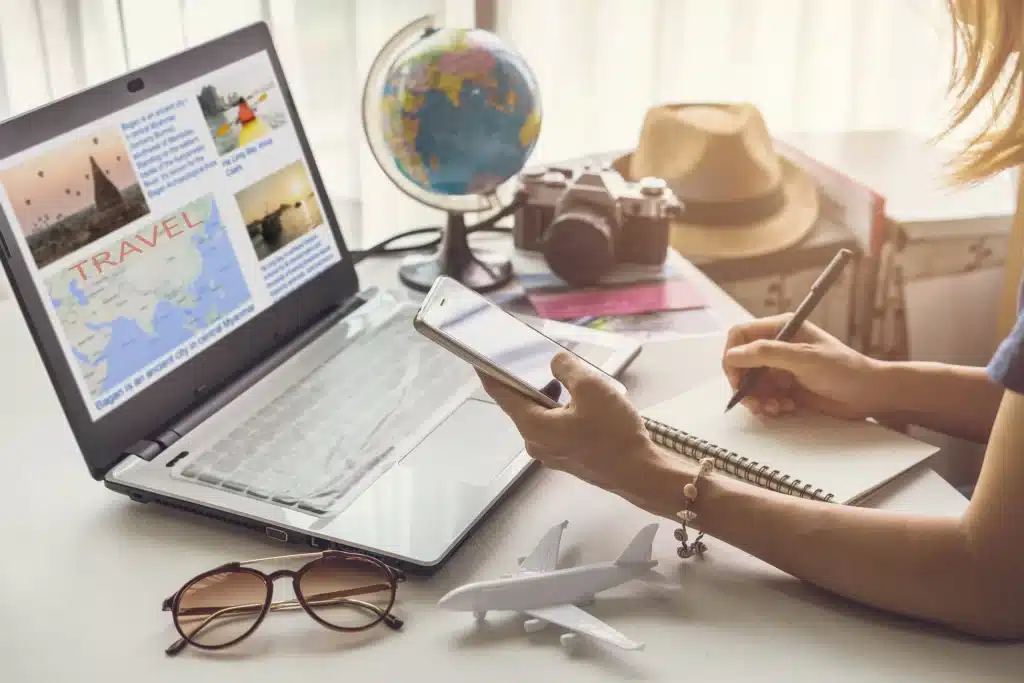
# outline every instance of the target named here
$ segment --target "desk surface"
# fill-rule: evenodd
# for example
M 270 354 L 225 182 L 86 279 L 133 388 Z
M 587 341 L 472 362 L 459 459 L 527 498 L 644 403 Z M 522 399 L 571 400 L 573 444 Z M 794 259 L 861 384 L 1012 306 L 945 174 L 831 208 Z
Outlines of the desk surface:
M 1024 667 L 1024 648 L 974 644 L 832 599 L 717 541 L 704 563 L 680 563 L 675 557 L 670 522 L 664 521 L 653 551 L 663 573 L 679 579 L 680 588 L 665 592 L 631 584 L 601 595 L 589 610 L 648 647 L 643 652 L 619 652 L 588 645 L 573 659 L 560 648 L 555 627 L 529 636 L 516 616 L 494 615 L 479 629 L 468 615 L 441 612 L 432 606 L 447 590 L 465 581 L 504 573 L 556 521 L 568 518 L 561 565 L 612 558 L 650 517 L 616 497 L 558 473 L 538 469 L 482 526 L 439 573 L 430 579 L 415 579 L 401 587 L 398 609 L 407 622 L 403 633 L 378 630 L 352 638 L 324 630 L 302 614 L 273 614 L 247 643 L 217 656 L 187 650 L 176 658 L 166 658 L 162 650 L 177 637 L 167 615 L 159 610 L 161 600 L 194 574 L 226 561 L 280 554 L 281 546 L 246 532 L 162 508 L 137 504 L 114 494 L 89 479 L 19 314 L 10 301 L 0 304 L 7 381 L 3 397 L 4 498 L 0 501 L 0 535 L 7 540 L 0 567 L 0 671 L 4 681 L 265 681 L 269 683 L 359 676 L 359 680 L 405 680 L 430 670 L 459 681 L 587 680 L 842 681 L 967 681 L 1017 680 Z M 650 343 L 624 379 L 641 407 L 662 400 L 718 371 L 721 337 Z M 966 501 L 932 471 L 924 467 L 890 486 L 879 496 L 878 505 L 929 514 L 958 514 Z M 706 289 L 726 319 L 739 320 L 745 313 L 695 270 L 691 274 Z M 384 264 L 366 265 L 363 276 L 389 286 L 392 272 Z

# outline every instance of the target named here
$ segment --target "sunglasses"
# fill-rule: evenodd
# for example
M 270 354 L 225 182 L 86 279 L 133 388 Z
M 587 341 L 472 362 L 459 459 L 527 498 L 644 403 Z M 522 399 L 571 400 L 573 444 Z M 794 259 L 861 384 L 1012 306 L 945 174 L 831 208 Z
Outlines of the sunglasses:
M 381 623 L 398 631 L 404 622 L 391 613 L 397 592 L 397 584 L 406 580 L 403 572 L 376 559 L 362 554 L 330 550 L 316 553 L 280 556 L 225 564 L 195 577 L 163 602 L 162 610 L 171 612 L 174 625 L 181 638 L 166 649 L 166 654 L 175 655 L 189 645 L 206 650 L 216 650 L 235 645 L 254 633 L 270 611 L 302 609 L 324 627 L 341 632 L 364 631 Z M 292 578 L 295 599 L 273 602 L 274 580 L 286 577 Z M 251 567 L 257 564 L 286 564 L 304 561 L 298 570 L 280 569 L 267 573 Z

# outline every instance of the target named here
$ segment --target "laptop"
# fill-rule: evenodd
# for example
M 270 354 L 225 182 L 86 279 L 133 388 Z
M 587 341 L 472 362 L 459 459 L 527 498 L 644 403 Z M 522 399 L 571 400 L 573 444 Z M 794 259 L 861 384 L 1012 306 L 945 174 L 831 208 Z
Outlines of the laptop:
M 258 23 L 0 124 L 0 250 L 7 275 L 92 478 L 140 503 L 158 503 L 241 525 L 280 541 L 364 551 L 414 571 L 429 572 L 438 567 L 531 466 L 514 426 L 484 393 L 471 367 L 419 336 L 411 324 L 417 306 L 402 296 L 361 285 L 304 133 L 266 24 Z M 640 350 L 615 335 L 615 342 L 592 342 L 588 359 L 617 376 Z

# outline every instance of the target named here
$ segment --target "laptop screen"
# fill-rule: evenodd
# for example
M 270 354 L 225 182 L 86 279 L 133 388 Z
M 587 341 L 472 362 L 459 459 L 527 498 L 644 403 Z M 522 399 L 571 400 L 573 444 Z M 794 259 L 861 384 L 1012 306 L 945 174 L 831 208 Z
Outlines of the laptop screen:
M 341 257 L 268 54 L 260 52 L 52 139 L 0 161 L 0 200 L 32 275 L 92 420 L 96 421 L 302 285 L 338 262 Z

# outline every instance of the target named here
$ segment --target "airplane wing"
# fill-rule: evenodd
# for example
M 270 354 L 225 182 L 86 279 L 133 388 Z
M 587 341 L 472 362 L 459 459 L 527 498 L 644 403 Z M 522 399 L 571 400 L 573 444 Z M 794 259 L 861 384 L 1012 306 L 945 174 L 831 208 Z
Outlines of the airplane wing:
M 626 650 L 638 650 L 643 649 L 643 644 L 634 642 L 604 622 L 575 605 L 565 604 L 527 610 L 523 610 L 526 614 L 562 627 L 569 630 L 597 639 Z
M 519 572 L 547 572 L 556 569 L 562 533 L 567 525 L 568 521 L 563 521 L 547 531 L 533 551 L 520 561 Z

